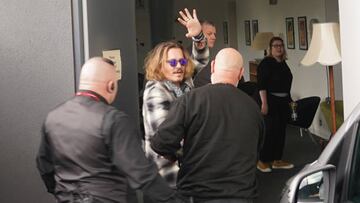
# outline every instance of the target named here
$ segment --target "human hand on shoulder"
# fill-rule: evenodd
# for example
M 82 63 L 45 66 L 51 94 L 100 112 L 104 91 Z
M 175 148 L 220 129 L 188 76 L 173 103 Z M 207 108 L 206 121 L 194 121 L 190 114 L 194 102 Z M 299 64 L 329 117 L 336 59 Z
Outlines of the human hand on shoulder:
M 188 38 L 195 37 L 199 35 L 201 33 L 202 29 L 201 25 L 197 17 L 196 11 L 197 10 L 193 9 L 193 14 L 192 16 L 187 8 L 185 8 L 184 11 L 179 11 L 180 16 L 182 16 L 177 19 L 184 27 L 186 27 L 188 32 L 187 32 L 185 36 Z

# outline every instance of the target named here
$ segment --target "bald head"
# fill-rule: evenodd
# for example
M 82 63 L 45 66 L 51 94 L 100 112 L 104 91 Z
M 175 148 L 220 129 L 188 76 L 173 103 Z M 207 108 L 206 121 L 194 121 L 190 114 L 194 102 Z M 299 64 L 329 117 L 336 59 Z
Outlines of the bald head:
M 214 61 L 212 61 L 212 74 L 211 79 L 212 77 L 212 83 L 228 83 L 232 84 L 236 86 L 238 82 L 241 78 L 243 74 L 243 59 L 240 53 L 236 50 L 232 48 L 225 48 L 221 50 L 220 50 L 216 56 Z
M 90 90 L 95 92 L 99 94 L 105 98 L 109 103 L 112 103 L 116 95 L 117 91 L 117 84 L 116 71 L 114 66 L 112 62 L 107 59 L 99 57 L 95 57 L 88 60 L 83 66 L 81 70 L 80 76 L 79 89 L 82 90 Z

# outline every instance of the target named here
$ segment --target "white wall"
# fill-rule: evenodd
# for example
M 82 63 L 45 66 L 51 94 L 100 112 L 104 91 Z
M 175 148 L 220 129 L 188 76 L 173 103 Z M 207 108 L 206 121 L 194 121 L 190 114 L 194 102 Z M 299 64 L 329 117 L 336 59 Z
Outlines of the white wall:
M 293 80 L 292 93 L 293 99 L 297 99 L 312 96 L 319 96 L 323 100 L 328 96 L 327 85 L 327 73 L 325 68 L 318 64 L 308 67 L 303 67 L 300 63 L 306 52 L 299 49 L 297 18 L 300 16 L 306 16 L 308 29 L 308 38 L 310 37 L 309 30 L 309 23 L 311 19 L 315 18 L 322 22 L 328 22 L 327 18 L 332 20 L 337 19 L 336 13 L 337 9 L 335 0 L 304 0 L 300 1 L 296 0 L 278 1 L 277 5 L 269 5 L 269 1 L 257 0 L 245 0 L 237 5 L 238 24 L 239 44 L 239 48 L 246 60 L 251 60 L 262 57 L 263 52 L 250 49 L 250 46 L 245 46 L 244 20 L 258 20 L 259 28 L 259 32 L 271 31 L 276 35 L 285 36 L 285 17 L 293 17 L 295 25 L 295 49 L 287 49 L 288 56 L 289 60 L 287 62 L 290 67 L 293 74 Z M 330 132 L 322 115 L 319 108 L 313 123 L 310 129 L 313 133 L 325 138 L 329 136 Z M 335 74 L 335 83 L 336 99 L 342 99 L 341 72 L 341 65 L 338 65 Z M 246 64 L 246 76 L 248 76 L 248 64 Z M 321 118 L 323 126 L 319 125 Z M 308 39 L 309 46 L 311 39 Z
M 340 25 L 341 39 L 342 61 L 343 70 L 342 71 L 343 90 L 344 100 L 344 115 L 346 119 L 351 112 L 360 101 L 360 96 L 359 92 L 360 82 L 359 75 L 360 77 L 360 66 L 359 53 L 358 49 L 360 46 L 360 27 L 358 22 L 360 22 L 360 12 L 358 11 L 360 7 L 360 0 L 339 0 Z

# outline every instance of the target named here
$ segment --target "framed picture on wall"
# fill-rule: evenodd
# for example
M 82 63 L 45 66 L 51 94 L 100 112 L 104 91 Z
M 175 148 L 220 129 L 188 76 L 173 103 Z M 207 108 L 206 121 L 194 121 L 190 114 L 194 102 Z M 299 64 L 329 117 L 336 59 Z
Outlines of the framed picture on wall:
M 254 39 L 256 34 L 257 32 L 258 34 L 258 20 L 252 20 L 252 39 Z
M 299 43 L 299 49 L 303 50 L 307 50 L 308 48 L 307 28 L 307 23 L 306 18 L 305 16 L 301 16 L 303 17 L 298 17 L 298 25 Z
M 245 41 L 247 46 L 250 46 L 251 44 L 251 35 L 250 24 L 250 20 L 245 20 L 244 24 L 245 26 L 245 30 L 244 28 L 245 32 Z
M 285 19 L 286 23 L 286 36 L 287 48 L 290 49 L 295 49 L 295 45 L 294 28 L 294 18 L 292 17 L 288 17 Z

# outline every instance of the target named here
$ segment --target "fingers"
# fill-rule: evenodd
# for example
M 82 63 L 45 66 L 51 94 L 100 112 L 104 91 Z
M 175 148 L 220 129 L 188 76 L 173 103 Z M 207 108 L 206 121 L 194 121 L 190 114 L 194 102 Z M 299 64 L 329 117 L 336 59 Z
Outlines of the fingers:
M 189 19 L 192 19 L 192 17 L 188 9 L 187 8 L 183 9 L 185 10 L 186 14 Z
M 186 26 L 186 21 L 182 20 L 184 19 L 178 18 L 176 19 L 184 26 Z
M 193 9 L 193 17 L 187 8 L 186 7 L 183 11 L 179 11 L 179 13 L 180 17 L 176 19 L 181 23 L 181 24 L 189 29 L 192 25 L 193 28 L 195 22 L 195 24 L 199 22 L 198 21 L 196 11 L 197 10 Z
M 193 19 L 193 16 L 192 16 L 187 8 L 185 8 L 183 13 L 183 11 L 179 11 L 179 13 L 183 21 L 185 21 L 185 22 Z M 193 14 L 195 19 L 197 19 L 196 12 L 194 8 L 193 10 Z
M 196 9 L 193 9 L 193 17 L 194 19 L 198 19 L 197 16 Z
M 179 11 L 179 13 L 183 21 L 187 21 L 188 19 L 188 17 L 181 11 Z

